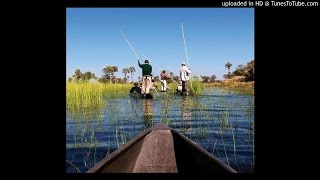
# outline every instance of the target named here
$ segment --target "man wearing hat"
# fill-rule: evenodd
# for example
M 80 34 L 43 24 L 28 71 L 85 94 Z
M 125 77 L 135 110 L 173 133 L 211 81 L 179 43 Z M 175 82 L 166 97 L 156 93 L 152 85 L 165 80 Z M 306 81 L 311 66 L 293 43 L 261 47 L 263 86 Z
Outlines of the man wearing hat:
M 180 73 L 180 77 L 182 84 L 182 92 L 183 94 L 187 94 L 188 87 L 188 83 L 187 83 L 190 79 L 190 75 L 191 71 L 187 66 L 186 68 L 185 62 L 182 62 L 181 64 Z
M 138 64 L 141 69 L 142 67 L 142 89 L 141 93 L 145 96 L 145 95 L 150 93 L 150 88 L 152 88 L 153 87 L 152 82 L 152 66 L 150 65 L 148 60 L 145 60 L 145 64 L 140 64 L 140 62 L 138 59 Z

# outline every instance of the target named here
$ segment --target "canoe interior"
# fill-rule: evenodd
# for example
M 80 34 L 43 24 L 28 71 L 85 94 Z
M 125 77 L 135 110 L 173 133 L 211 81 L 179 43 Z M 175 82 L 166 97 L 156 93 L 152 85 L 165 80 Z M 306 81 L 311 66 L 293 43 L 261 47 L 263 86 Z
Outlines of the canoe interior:
M 178 132 L 172 129 L 172 133 L 174 141 L 174 146 L 176 154 L 176 161 L 179 173 L 203 173 L 207 174 L 214 173 L 229 173 L 234 172 L 236 171 L 222 162 L 201 147 L 190 140 L 183 136 Z
M 179 132 L 170 128 L 163 124 L 160 124 L 141 133 L 126 144 L 122 146 L 101 161 L 88 171 L 88 173 L 180 173 L 184 174 L 197 173 L 207 174 L 216 173 L 235 173 L 237 172 L 206 151 L 200 146 L 189 139 Z

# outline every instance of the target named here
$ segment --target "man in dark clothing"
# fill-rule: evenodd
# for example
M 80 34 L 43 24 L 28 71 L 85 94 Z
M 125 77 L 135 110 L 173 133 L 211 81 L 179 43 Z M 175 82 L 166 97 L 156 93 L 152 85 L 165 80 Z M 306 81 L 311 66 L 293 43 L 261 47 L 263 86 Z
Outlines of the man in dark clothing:
M 135 94 L 140 95 L 141 93 L 141 88 L 139 87 L 137 82 L 135 82 L 134 85 L 135 86 L 131 88 L 130 92 L 131 94 Z
M 141 69 L 142 67 L 142 76 L 151 76 L 152 70 L 152 66 L 150 65 L 148 60 L 145 60 L 145 64 L 140 64 L 140 62 L 138 59 L 138 64 Z
M 138 59 L 138 64 L 141 69 L 142 67 L 142 94 L 147 95 L 145 94 L 149 94 L 151 88 L 153 87 L 152 82 L 152 66 L 150 65 L 148 60 L 145 60 L 145 64 L 140 64 L 140 62 Z

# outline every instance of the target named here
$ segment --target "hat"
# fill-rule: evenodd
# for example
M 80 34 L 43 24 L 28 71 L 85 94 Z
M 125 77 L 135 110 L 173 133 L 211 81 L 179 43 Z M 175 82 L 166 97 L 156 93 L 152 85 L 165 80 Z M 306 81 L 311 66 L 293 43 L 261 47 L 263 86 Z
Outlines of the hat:
M 185 65 L 185 62 L 183 62 L 180 64 Z
M 145 60 L 145 63 L 149 63 L 149 61 L 147 60 Z

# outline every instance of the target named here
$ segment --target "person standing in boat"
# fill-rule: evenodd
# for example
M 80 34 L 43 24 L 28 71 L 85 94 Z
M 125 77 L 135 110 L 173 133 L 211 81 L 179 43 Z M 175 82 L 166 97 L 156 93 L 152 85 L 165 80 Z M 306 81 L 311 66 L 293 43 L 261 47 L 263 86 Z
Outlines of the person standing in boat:
M 167 81 L 165 80 L 169 79 L 169 78 L 165 70 L 164 70 L 160 73 L 161 83 L 161 92 L 166 92 L 167 88 Z
M 188 68 L 185 64 L 185 62 L 182 62 L 180 70 L 180 77 L 182 84 L 182 92 L 183 94 L 187 94 L 188 88 L 188 82 L 190 79 L 191 69 Z
M 142 87 L 141 92 L 144 96 L 145 98 L 146 94 L 148 94 L 150 93 L 150 89 L 153 87 L 152 82 L 152 66 L 150 65 L 148 60 L 145 60 L 144 64 L 140 64 L 140 60 L 138 60 L 138 64 L 141 69 L 142 67 Z

